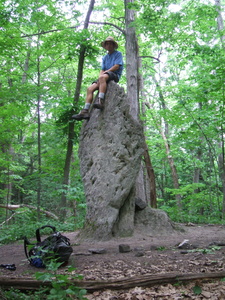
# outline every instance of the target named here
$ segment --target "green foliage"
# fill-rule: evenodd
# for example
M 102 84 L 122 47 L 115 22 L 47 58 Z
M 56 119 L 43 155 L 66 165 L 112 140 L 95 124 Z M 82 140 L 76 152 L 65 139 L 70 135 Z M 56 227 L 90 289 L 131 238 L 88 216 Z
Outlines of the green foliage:
M 68 218 L 67 223 L 63 223 L 59 221 L 47 218 L 44 214 L 41 214 L 41 217 L 39 221 L 37 221 L 37 211 L 28 209 L 24 207 L 25 208 L 18 209 L 11 225 L 7 225 L 5 224 L 1 226 L 1 231 L 0 244 L 5 244 L 17 241 L 22 241 L 25 235 L 28 238 L 35 238 L 36 229 L 45 225 L 50 225 L 55 226 L 57 230 L 62 232 L 69 231 L 73 231 L 81 227 L 83 224 L 84 215 L 83 214 L 79 217 L 72 216 Z M 83 220 L 79 221 L 79 218 Z
M 140 9 L 140 4 L 139 6 L 138 2 L 132 2 L 134 3 L 131 2 L 127 4 L 127 8 L 130 10 L 132 10 L 139 11 Z
M 204 184 L 190 184 L 182 187 L 178 190 L 174 189 L 164 189 L 170 194 L 171 200 L 165 200 L 159 199 L 158 201 L 159 207 L 168 213 L 172 220 L 179 222 L 207 223 L 223 223 L 222 216 L 222 200 L 221 195 L 218 199 L 216 193 L 209 195 L 207 188 Z M 179 208 L 175 199 L 175 196 L 179 193 L 182 197 L 181 204 L 183 208 Z
M 219 125 L 224 123 L 224 84 L 222 78 L 224 71 L 224 55 L 215 20 L 218 13 L 214 4 L 194 2 L 177 3 L 176 11 L 172 11 L 172 5 L 170 1 L 162 3 L 150 1 L 143 3 L 144 8 L 136 23 L 138 28 L 145 36 L 144 49 L 143 54 L 156 57 L 160 60 L 155 65 L 149 61 L 144 60 L 145 72 L 143 76 L 146 91 L 152 91 L 146 95 L 151 108 L 146 111 L 144 120 L 146 125 L 146 135 L 157 184 L 157 192 L 159 200 L 158 206 L 168 212 L 172 219 L 181 222 L 185 221 L 189 222 L 220 223 L 224 217 L 222 211 L 224 196 L 222 192 L 222 175 L 225 171 L 221 163 L 224 158 L 224 143 L 223 139 L 224 127 Z M 179 189 L 175 188 L 174 181 L 174 174 L 171 168 L 171 164 L 175 165 Z M 153 44 L 149 52 L 145 46 L 150 40 Z M 178 208 L 177 195 L 181 196 L 181 207 Z M 149 75 L 153 79 L 149 84 Z M 165 133 L 164 139 L 161 133 Z
M 193 291 L 195 295 L 200 295 L 202 292 L 202 290 L 200 286 L 196 285 L 193 287 Z
M 215 251 L 217 251 L 221 249 L 221 247 L 217 246 L 210 246 L 209 248 L 205 248 L 201 249 L 201 248 L 189 250 L 187 250 L 187 252 L 194 253 L 199 252 L 203 254 L 215 254 Z
M 82 276 L 77 274 L 74 272 L 76 269 L 72 267 L 68 267 L 66 274 L 64 273 L 57 272 L 57 271 L 60 266 L 60 264 L 56 262 L 52 261 L 51 261 L 49 265 L 47 266 L 48 272 L 45 273 L 41 272 L 37 272 L 35 275 L 36 279 L 45 282 L 45 281 L 49 281 L 51 282 L 51 286 L 49 289 L 45 289 L 44 292 L 48 294 L 46 298 L 46 299 L 50 300 L 63 299 L 68 299 L 72 297 L 75 297 L 75 299 L 79 299 L 83 300 L 87 299 L 83 296 L 86 294 L 86 290 L 80 288 L 75 286 L 71 283 L 71 279 L 78 279 L 76 280 L 82 279 Z
M 165 251 L 166 249 L 166 247 L 162 246 L 156 248 L 158 249 L 156 250 L 161 251 Z
M 42 294 L 40 296 L 38 292 L 34 293 L 30 292 L 26 293 L 26 294 L 20 291 L 21 290 L 13 289 L 13 288 L 11 289 L 6 291 L 2 291 L 1 295 L 3 300 L 17 299 L 18 300 L 31 300 L 29 299 L 39 300 L 44 299 Z

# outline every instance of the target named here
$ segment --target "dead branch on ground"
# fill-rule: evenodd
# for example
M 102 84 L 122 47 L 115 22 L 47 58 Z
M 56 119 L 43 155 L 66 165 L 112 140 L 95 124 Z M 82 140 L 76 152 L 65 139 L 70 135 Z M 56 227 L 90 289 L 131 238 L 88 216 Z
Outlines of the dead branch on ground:
M 135 277 L 121 279 L 117 280 L 101 281 L 95 281 L 77 280 L 71 279 L 70 284 L 72 284 L 83 289 L 85 289 L 89 292 L 97 291 L 107 289 L 115 290 L 128 289 L 136 287 L 149 287 L 153 286 L 157 284 L 165 284 L 172 283 L 170 284 L 192 281 L 200 280 L 209 281 L 213 279 L 225 278 L 225 271 L 221 272 L 211 273 L 197 273 L 179 274 L 173 273 L 153 275 L 144 275 L 139 277 L 135 276 Z M 32 278 L 26 278 L 22 277 L 14 278 L 12 276 L 8 277 L 0 277 L 0 286 L 7 289 L 13 287 L 20 290 L 35 290 L 40 288 L 40 286 L 51 286 L 51 282 L 49 281 L 44 282 L 36 280 Z

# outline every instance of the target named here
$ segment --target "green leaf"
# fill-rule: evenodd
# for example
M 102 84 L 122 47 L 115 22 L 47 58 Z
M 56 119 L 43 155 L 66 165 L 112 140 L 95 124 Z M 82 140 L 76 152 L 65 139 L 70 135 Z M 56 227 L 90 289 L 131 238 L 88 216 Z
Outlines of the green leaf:
M 196 285 L 193 287 L 193 291 L 195 295 L 200 295 L 202 292 L 202 290 L 200 286 Z

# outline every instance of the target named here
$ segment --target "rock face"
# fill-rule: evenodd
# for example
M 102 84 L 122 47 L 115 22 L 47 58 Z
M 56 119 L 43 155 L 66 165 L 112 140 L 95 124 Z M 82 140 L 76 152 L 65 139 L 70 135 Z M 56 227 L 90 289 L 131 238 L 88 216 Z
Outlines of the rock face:
M 129 113 L 129 102 L 122 87 L 114 82 L 110 82 L 107 89 L 104 111 L 93 109 L 91 112 L 90 120 L 84 121 L 80 135 L 80 142 L 79 153 L 81 173 L 83 180 L 87 204 L 86 224 L 83 233 L 84 237 L 96 240 L 105 240 L 109 239 L 113 236 L 125 236 L 132 235 L 134 229 L 135 183 L 140 167 L 144 139 L 141 124 L 132 117 Z

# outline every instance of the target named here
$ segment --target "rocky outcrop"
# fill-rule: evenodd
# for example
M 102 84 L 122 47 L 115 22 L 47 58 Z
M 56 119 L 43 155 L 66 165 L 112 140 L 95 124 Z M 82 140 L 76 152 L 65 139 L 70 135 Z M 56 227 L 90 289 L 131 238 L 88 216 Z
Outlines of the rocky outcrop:
M 110 82 L 108 86 L 105 101 L 105 106 L 103 112 L 94 108 L 91 112 L 90 120 L 84 122 L 81 130 L 79 152 L 81 176 L 82 175 L 87 204 L 87 209 L 86 222 L 83 235 L 88 238 L 100 240 L 106 240 L 116 235 L 123 236 L 132 235 L 134 228 L 135 196 L 135 182 L 140 168 L 141 158 L 143 151 L 143 130 L 141 124 L 129 114 L 129 102 L 123 88 L 114 82 Z

